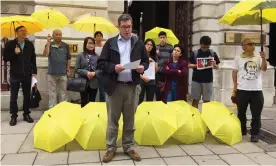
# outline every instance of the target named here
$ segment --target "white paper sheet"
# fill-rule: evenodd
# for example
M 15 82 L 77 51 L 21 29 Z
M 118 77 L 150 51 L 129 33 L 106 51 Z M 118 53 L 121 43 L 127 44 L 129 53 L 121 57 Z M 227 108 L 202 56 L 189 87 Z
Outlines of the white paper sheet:
M 124 65 L 122 66 L 126 69 L 136 69 L 140 64 L 141 60 L 136 60 L 138 61 L 131 62 Z
M 33 86 L 34 88 L 34 85 L 38 82 L 36 78 L 33 76 L 32 77 L 31 86 L 31 90 Z
M 150 62 L 149 67 L 144 73 L 143 76 L 145 76 L 149 78 L 151 80 L 155 80 L 155 62 Z

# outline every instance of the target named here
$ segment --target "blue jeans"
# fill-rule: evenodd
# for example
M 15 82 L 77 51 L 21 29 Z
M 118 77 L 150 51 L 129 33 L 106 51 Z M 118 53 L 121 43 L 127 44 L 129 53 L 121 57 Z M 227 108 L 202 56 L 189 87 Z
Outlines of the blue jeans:
M 172 83 L 171 86 L 172 84 L 171 89 L 168 94 L 167 99 L 168 103 L 170 101 L 175 101 L 176 99 L 177 92 L 176 85 Z

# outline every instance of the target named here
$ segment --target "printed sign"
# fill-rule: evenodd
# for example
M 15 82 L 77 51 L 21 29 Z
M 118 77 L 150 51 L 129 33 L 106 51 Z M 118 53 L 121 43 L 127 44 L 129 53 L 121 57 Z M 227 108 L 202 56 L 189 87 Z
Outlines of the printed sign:
M 211 62 L 213 61 L 213 57 L 210 57 L 206 58 L 197 58 L 197 70 L 202 70 L 206 69 L 211 68 L 213 67 Z
M 70 53 L 78 53 L 78 44 L 69 44 Z

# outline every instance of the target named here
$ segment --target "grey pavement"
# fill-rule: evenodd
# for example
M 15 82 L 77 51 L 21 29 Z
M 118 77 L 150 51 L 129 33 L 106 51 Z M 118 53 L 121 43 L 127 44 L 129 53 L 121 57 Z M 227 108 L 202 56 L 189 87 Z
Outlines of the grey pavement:
M 1 164 L 4 165 L 276 165 L 276 144 L 268 144 L 261 141 L 255 144 L 250 142 L 249 143 L 250 135 L 243 137 L 243 142 L 230 146 L 218 142 L 215 138 L 208 134 L 204 143 L 191 145 L 184 145 L 178 144 L 172 139 L 168 140 L 164 146 L 138 146 L 134 149 L 142 156 L 142 162 L 133 162 L 129 157 L 124 155 L 121 147 L 118 148 L 117 154 L 113 161 L 107 164 L 101 162 L 105 151 L 100 150 L 92 151 L 83 151 L 76 141 L 71 142 L 53 153 L 44 152 L 44 151 L 33 148 L 33 128 L 36 123 L 29 124 L 22 121 L 22 113 L 19 114 L 18 125 L 13 127 L 9 126 L 9 112 L 5 111 L 1 111 Z M 276 130 L 271 123 L 275 125 L 276 113 L 276 107 L 269 109 L 265 109 L 262 117 L 263 127 L 272 132 Z M 31 115 L 37 122 L 42 114 L 42 111 L 33 111 Z

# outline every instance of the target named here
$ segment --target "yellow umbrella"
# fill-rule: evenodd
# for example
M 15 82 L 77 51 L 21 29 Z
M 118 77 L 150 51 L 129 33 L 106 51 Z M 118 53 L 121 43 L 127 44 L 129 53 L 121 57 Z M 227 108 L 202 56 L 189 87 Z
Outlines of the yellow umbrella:
M 206 134 L 207 127 L 203 120 L 202 119 L 199 110 L 193 107 L 184 101 L 177 101 L 173 102 L 168 102 L 167 104 L 170 109 L 176 111 L 177 121 L 178 130 L 174 133 L 172 137 L 180 141 L 185 144 L 192 144 L 197 143 L 204 142 Z
M 149 39 L 149 38 L 153 40 L 154 40 L 154 41 L 156 44 L 160 42 L 159 41 L 158 34 L 162 31 L 166 32 L 167 38 L 167 43 L 168 43 L 172 45 L 178 44 L 179 42 L 179 41 L 175 35 L 172 31 L 173 30 L 157 27 L 156 27 L 151 30 L 146 32 L 145 36 L 145 40 Z
M 59 11 L 51 9 L 40 9 L 42 10 L 35 11 L 31 16 L 41 22 L 41 24 L 45 26 L 45 28 L 61 28 L 67 26 L 70 22 L 66 16 L 62 13 Z
M 66 101 L 59 103 L 54 107 L 48 110 L 49 113 L 62 113 L 60 112 L 66 113 L 67 110 L 78 111 L 76 112 L 80 113 L 81 106 L 78 104 L 71 103 Z
M 103 17 L 89 16 L 87 17 L 85 17 L 78 20 L 71 25 L 71 27 L 76 29 L 77 31 L 86 32 L 91 32 L 93 33 L 97 31 L 100 31 L 104 33 L 110 33 L 108 34 L 117 33 L 118 31 L 118 29 L 110 22 L 104 18 Z
M 253 0 L 255 1 L 250 0 L 246 0 L 240 2 L 228 11 L 219 21 L 219 23 L 226 24 L 234 26 L 235 25 L 261 25 L 261 34 L 262 32 L 262 24 L 266 24 L 276 22 L 276 16 L 275 18 L 276 12 L 276 1 L 268 0 Z M 262 50 L 263 52 L 263 38 L 261 38 Z
M 135 137 L 135 141 L 140 145 L 163 145 L 167 140 L 177 129 L 176 116 L 175 111 L 170 110 L 167 105 L 162 102 L 144 102 L 138 106 L 137 111 L 135 117 L 135 127 L 136 129 L 134 137 Z
M 77 142 L 81 145 L 84 150 L 89 150 L 106 149 L 106 139 L 107 119 L 107 115 L 106 104 L 102 102 L 91 102 L 82 108 L 81 112 L 82 114 L 85 118 L 86 119 L 75 138 Z M 120 119 L 119 125 L 120 124 L 118 137 L 118 141 L 122 136 L 122 122 Z
M 202 108 L 202 118 L 211 132 L 213 136 L 214 136 L 221 141 L 229 145 L 232 145 L 242 141 L 242 137 L 240 121 L 239 120 L 232 110 L 231 110 L 221 103 L 215 101 L 207 103 L 203 103 Z
M 2 17 L 1 18 L 1 36 L 4 37 L 14 37 L 16 36 L 15 31 L 16 28 L 20 26 L 24 26 L 27 30 L 29 35 L 42 31 L 44 28 L 44 26 L 37 20 L 30 16 L 24 16 L 14 15 L 16 16 Z
M 65 111 L 57 111 L 53 112 L 49 111 L 45 111 L 42 117 L 41 118 L 36 124 L 34 128 L 34 147 L 40 149 L 44 150 L 48 152 L 53 152 L 73 140 L 78 132 L 85 119 L 81 116 L 79 112 L 71 109 L 69 109 Z

